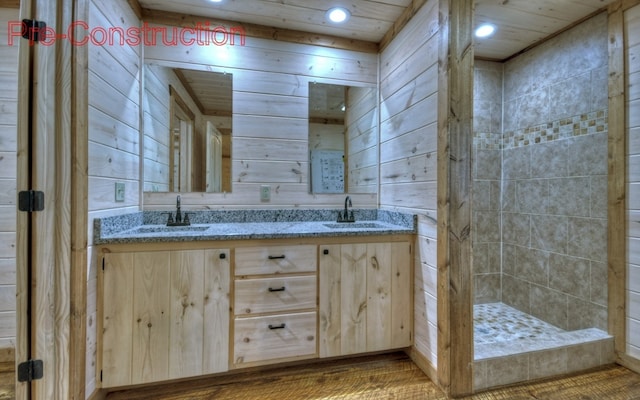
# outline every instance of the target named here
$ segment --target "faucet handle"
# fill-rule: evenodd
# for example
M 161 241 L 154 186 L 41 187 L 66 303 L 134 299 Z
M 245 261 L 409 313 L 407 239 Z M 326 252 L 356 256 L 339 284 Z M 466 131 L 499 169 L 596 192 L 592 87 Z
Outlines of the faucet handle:
M 184 217 L 183 221 L 182 221 L 184 225 L 190 225 L 191 223 L 189 217 L 189 215 L 192 213 L 184 213 Z
M 165 212 L 161 213 L 164 215 L 164 214 L 168 215 L 167 225 L 174 223 L 173 217 L 171 212 Z

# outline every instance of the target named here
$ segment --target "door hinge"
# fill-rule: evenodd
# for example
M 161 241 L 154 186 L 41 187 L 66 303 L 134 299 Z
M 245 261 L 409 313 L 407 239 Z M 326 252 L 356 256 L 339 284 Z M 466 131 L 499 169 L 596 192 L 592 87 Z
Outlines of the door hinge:
M 18 382 L 29 382 L 43 378 L 43 360 L 29 360 L 18 365 L 18 372 L 17 376 Z
M 23 191 L 19 192 L 18 197 L 18 208 L 20 211 L 27 212 L 44 211 L 44 192 L 38 191 L 30 190 L 28 191 Z
M 105 268 L 105 259 L 103 256 L 102 261 L 102 269 L 104 272 Z
M 29 40 L 31 42 L 38 42 L 42 40 L 46 39 L 46 24 L 44 21 L 40 21 L 27 19 L 22 19 L 22 37 Z
M 100 370 L 100 382 L 103 382 L 103 370 Z

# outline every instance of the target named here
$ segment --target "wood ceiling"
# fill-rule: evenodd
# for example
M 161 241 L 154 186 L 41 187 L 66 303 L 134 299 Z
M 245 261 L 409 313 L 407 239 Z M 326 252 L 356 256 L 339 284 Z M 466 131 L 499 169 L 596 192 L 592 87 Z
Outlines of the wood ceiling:
M 164 14 L 178 20 L 184 20 L 184 14 L 217 20 L 230 21 L 251 25 L 254 32 L 257 27 L 263 27 L 263 33 L 275 35 L 282 39 L 287 37 L 287 32 L 295 32 L 288 37 L 299 37 L 300 32 L 315 34 L 308 42 L 323 44 L 318 35 L 345 39 L 350 43 L 358 42 L 384 45 L 393 35 L 426 1 L 422 0 L 334 0 L 327 1 L 309 0 L 224 0 L 216 5 L 208 0 L 137 0 L 143 14 L 152 19 Z M 489 39 L 476 40 L 475 55 L 481 59 L 504 60 L 567 28 L 601 10 L 614 0 L 476 0 L 476 25 L 482 22 L 489 22 L 497 26 L 497 32 Z M 341 26 L 328 22 L 325 17 L 327 9 L 341 4 L 349 9 L 352 15 L 347 25 Z M 328 43 L 336 43 L 329 38 Z

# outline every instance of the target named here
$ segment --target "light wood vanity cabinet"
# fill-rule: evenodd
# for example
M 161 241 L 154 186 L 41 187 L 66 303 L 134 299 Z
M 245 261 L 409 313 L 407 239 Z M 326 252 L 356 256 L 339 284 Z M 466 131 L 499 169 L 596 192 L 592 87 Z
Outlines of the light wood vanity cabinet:
M 294 245 L 292 246 L 266 246 L 239 248 L 235 249 L 234 312 L 234 334 L 233 363 L 236 368 L 284 361 L 316 357 L 317 317 L 317 245 Z
M 102 387 L 107 388 L 148 383 L 216 373 L 246 367 L 322 357 L 329 357 L 409 347 L 412 339 L 412 297 L 410 237 L 404 236 L 385 241 L 385 237 L 369 238 L 364 243 L 357 238 L 339 238 L 295 240 L 164 243 L 102 246 L 104 269 L 100 271 L 99 330 L 99 357 Z M 218 245 L 225 249 L 210 249 Z
M 408 242 L 395 242 L 391 243 L 361 243 L 321 245 L 319 251 L 319 357 L 329 357 L 407 347 L 411 345 L 412 335 L 411 263 L 410 246 Z
M 137 384 L 195 376 L 228 370 L 229 338 L 229 298 L 230 266 L 228 249 L 211 250 L 115 252 L 104 254 L 104 268 L 101 272 L 102 284 L 102 313 L 101 374 L 103 388 Z

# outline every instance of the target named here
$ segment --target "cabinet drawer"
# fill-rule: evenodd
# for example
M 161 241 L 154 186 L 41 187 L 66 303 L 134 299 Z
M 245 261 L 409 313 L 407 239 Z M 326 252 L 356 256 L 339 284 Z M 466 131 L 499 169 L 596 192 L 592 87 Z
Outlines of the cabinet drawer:
M 272 274 L 306 272 L 315 272 L 317 264 L 316 245 L 296 245 L 294 246 L 266 246 L 242 248 L 237 248 L 235 252 L 235 275 L 249 275 Z
M 302 276 L 279 278 L 269 278 L 238 280 L 235 281 L 235 304 L 234 311 L 236 315 L 244 315 L 296 310 L 311 309 L 316 308 L 316 275 L 311 276 Z
M 316 354 L 316 312 L 305 312 L 273 316 L 241 318 L 236 318 L 234 322 L 235 337 L 234 344 L 234 363 L 238 365 L 275 359 L 305 356 L 312 356 Z

